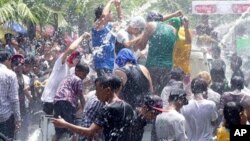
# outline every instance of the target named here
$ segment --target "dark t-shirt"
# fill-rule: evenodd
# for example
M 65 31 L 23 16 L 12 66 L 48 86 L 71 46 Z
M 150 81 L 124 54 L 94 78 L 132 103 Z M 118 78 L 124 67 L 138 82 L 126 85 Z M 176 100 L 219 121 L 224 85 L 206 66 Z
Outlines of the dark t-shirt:
M 103 128 L 104 138 L 105 136 L 105 141 L 128 141 L 129 134 L 129 130 L 131 125 L 133 121 L 134 115 L 132 107 L 130 105 L 123 101 L 117 101 L 106 105 L 100 110 L 94 123 Z
M 243 108 L 249 108 L 250 106 L 250 95 L 243 93 L 236 94 L 233 92 L 225 92 L 221 97 L 220 104 L 220 108 L 223 109 L 225 104 L 229 102 L 233 102 L 240 103 Z

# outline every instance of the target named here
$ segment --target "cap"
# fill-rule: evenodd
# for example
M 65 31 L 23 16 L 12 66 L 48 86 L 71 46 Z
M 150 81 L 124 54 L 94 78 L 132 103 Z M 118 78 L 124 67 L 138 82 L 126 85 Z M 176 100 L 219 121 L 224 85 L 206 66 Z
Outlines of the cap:
M 80 59 L 81 56 L 79 51 L 74 51 L 74 53 L 73 51 L 69 57 L 68 57 L 67 61 L 69 64 L 73 64 L 73 61 L 74 59 L 79 57 Z
M 146 25 L 146 22 L 144 18 L 140 16 L 135 16 L 137 17 L 134 17 L 130 20 L 129 25 L 130 26 L 134 28 L 139 28 L 139 29 L 143 28 L 144 29 Z
M 14 55 L 11 59 L 11 63 L 17 66 L 25 64 L 24 63 L 24 59 L 23 55 L 19 54 Z
M 159 112 L 164 112 L 165 110 L 163 108 L 163 102 L 161 98 L 159 96 L 155 95 L 148 95 L 146 96 L 145 96 L 144 100 L 144 104 L 149 107 Z

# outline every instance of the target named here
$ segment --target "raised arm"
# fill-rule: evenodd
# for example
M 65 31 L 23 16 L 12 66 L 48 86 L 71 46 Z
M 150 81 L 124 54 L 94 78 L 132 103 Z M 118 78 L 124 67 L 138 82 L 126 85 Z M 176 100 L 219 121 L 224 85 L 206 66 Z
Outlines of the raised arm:
M 121 21 L 123 17 L 123 12 L 121 6 L 121 0 L 115 0 L 114 2 L 116 9 L 119 21 L 120 20 Z
M 111 5 L 114 1 L 115 0 L 109 0 L 105 7 L 104 8 L 102 12 L 102 14 L 100 18 L 95 22 L 95 28 L 98 29 L 102 27 L 102 26 L 107 24 L 109 21 L 109 17 L 108 17 L 110 13 L 110 9 Z
M 69 47 L 64 53 L 62 57 L 62 64 L 64 64 L 67 58 L 79 45 L 83 39 L 87 39 L 90 38 L 90 34 L 87 32 L 86 32 L 83 34 L 72 43 Z
M 189 29 L 189 21 L 185 16 L 183 19 L 183 23 L 185 35 L 185 40 L 187 44 L 191 44 L 192 41 L 191 36 Z
M 173 13 L 169 14 L 163 16 L 163 21 L 167 20 L 174 17 L 182 16 L 182 14 L 183 16 L 182 11 L 179 10 Z

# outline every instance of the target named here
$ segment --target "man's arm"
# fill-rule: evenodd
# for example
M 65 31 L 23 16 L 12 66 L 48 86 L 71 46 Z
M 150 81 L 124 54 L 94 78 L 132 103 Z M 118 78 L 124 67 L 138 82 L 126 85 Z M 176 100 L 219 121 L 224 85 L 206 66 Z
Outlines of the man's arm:
M 69 129 L 73 132 L 81 135 L 84 136 L 91 138 L 97 133 L 99 133 L 102 129 L 103 128 L 94 123 L 93 122 L 89 128 L 86 128 L 72 124 L 67 122 L 63 119 L 61 118 L 57 118 L 59 119 L 52 118 L 52 122 L 55 126 L 56 127 L 61 128 L 65 128 Z
M 87 32 L 86 32 L 83 34 L 72 43 L 69 47 L 64 53 L 62 57 L 62 64 L 64 64 L 68 55 L 69 55 L 76 49 L 83 39 L 87 39 L 90 38 L 90 34 Z
M 122 85 L 124 86 L 125 85 L 127 81 L 127 77 L 125 73 L 123 71 L 116 69 L 115 71 L 115 75 L 119 77 L 122 81 Z M 117 92 L 117 96 L 120 97 L 120 94 L 119 96 L 120 92 Z
M 140 67 L 143 73 L 148 80 L 149 82 L 149 88 L 151 93 L 153 93 L 154 92 L 153 87 L 152 80 L 150 74 L 148 70 L 145 66 L 140 65 Z
M 186 44 L 191 44 L 192 41 L 191 36 L 189 29 L 189 22 L 187 18 L 184 18 L 183 23 L 185 35 L 185 40 Z
M 145 49 L 145 48 L 150 37 L 153 33 L 155 29 L 154 29 L 156 22 L 150 22 L 148 23 L 147 23 L 146 27 L 143 33 L 134 39 L 129 41 L 124 42 L 123 44 L 126 46 L 134 46 L 136 47 L 135 51 L 137 48 L 141 50 Z
M 121 21 L 123 17 L 123 14 L 121 6 L 121 0 L 115 0 L 114 2 L 118 16 L 118 19 Z
M 95 28 L 98 29 L 102 27 L 102 26 L 107 24 L 108 22 L 108 17 L 110 10 L 111 4 L 115 1 L 113 0 L 109 0 L 105 7 L 104 8 L 101 16 L 95 23 Z
M 163 16 L 163 21 L 165 21 L 171 18 L 180 16 L 184 15 L 181 13 L 183 12 L 179 10 L 173 13 L 169 14 Z

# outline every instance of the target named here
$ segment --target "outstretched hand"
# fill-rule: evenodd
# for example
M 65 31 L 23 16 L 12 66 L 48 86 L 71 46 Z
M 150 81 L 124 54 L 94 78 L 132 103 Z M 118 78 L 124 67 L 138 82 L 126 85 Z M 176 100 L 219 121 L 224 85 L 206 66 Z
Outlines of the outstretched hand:
M 82 36 L 83 36 L 84 39 L 89 39 L 91 36 L 91 34 L 87 32 L 84 32 Z
M 59 117 L 60 118 L 52 118 L 52 123 L 53 123 L 55 127 L 62 128 L 66 128 L 66 127 L 68 123 L 69 122 L 67 122 L 63 119 Z
M 179 11 L 174 12 L 174 14 L 176 17 L 180 17 L 184 15 L 183 14 L 181 10 L 177 10 Z

